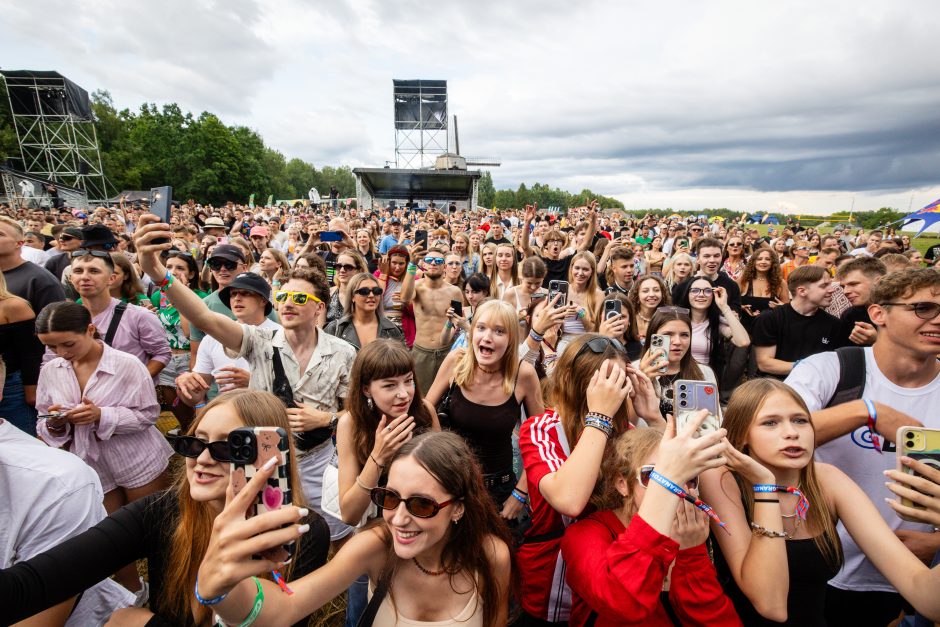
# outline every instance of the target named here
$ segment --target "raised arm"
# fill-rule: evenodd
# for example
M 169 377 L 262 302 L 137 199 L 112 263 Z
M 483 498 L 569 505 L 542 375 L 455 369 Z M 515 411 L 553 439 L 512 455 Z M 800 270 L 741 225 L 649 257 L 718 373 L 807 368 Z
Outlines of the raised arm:
M 530 246 L 530 228 L 531 222 L 535 219 L 537 212 L 537 203 L 534 205 L 526 205 L 524 219 L 521 231 L 521 247 L 525 256 L 533 256 L 535 253 Z
M 240 350 L 243 338 L 242 327 L 236 322 L 211 311 L 201 298 L 180 281 L 172 280 L 165 292 L 172 305 L 174 305 L 182 317 L 186 318 L 190 323 L 215 338 L 224 346 L 232 350 Z M 168 225 L 157 223 L 158 217 L 149 214 L 141 216 L 134 238 L 141 266 L 155 284 L 160 285 L 166 280 L 167 271 L 159 257 L 160 250 L 168 250 L 171 246 L 170 242 L 156 244 L 152 241 L 159 238 L 170 238 L 172 234 Z
M 715 301 L 730 330 L 730 338 L 732 342 L 736 347 L 743 348 L 750 345 L 750 338 L 748 333 L 741 323 L 737 315 L 729 304 L 727 291 L 721 287 L 715 287 Z
M 592 200 L 589 206 L 589 224 L 588 229 L 582 241 L 578 247 L 578 251 L 590 250 L 597 228 L 598 221 L 597 204 L 597 200 Z

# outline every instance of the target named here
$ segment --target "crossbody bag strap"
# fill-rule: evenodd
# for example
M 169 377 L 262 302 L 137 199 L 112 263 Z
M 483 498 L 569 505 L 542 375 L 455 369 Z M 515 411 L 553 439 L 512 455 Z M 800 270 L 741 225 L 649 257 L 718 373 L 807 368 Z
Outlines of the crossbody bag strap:
M 109 346 L 112 346 L 113 340 L 120 325 L 120 322 L 128 306 L 126 302 L 119 302 L 116 306 L 104 338 L 104 342 Z

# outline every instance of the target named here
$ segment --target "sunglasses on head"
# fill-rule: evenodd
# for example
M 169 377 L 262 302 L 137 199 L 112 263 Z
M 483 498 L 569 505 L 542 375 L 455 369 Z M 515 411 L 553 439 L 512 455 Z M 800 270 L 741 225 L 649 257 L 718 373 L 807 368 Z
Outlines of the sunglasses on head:
M 369 295 L 378 296 L 383 295 L 383 288 L 375 286 L 371 288 L 367 287 L 363 287 L 356 289 L 353 293 L 364 297 L 368 297 Z
M 648 487 L 650 479 L 650 475 L 655 469 L 654 465 L 644 465 L 639 468 L 636 476 L 643 487 Z M 698 482 L 698 478 L 695 477 L 686 484 L 693 489 L 697 489 Z
M 111 261 L 110 253 L 102 251 L 83 249 L 79 249 L 71 253 L 71 258 L 78 258 L 83 257 L 89 255 L 93 257 L 105 259 Z
M 668 313 L 690 315 L 690 310 L 686 308 L 674 306 L 661 306 L 656 309 L 656 313 Z M 707 288 L 700 288 L 703 289 L 709 289 Z
M 211 270 L 218 271 L 224 268 L 229 271 L 234 271 L 237 267 L 237 262 L 229 260 L 221 259 L 214 259 L 209 259 L 208 264 Z
M 286 302 L 288 298 L 295 304 L 301 306 L 306 305 L 311 300 L 316 303 L 322 302 L 319 298 L 311 294 L 303 292 L 299 292 L 279 290 L 274 293 L 274 300 L 280 303 Z
M 358 269 L 357 265 L 347 264 L 341 264 L 337 263 L 333 265 L 336 270 L 340 270 L 348 272 L 353 271 Z
M 217 461 L 225 463 L 233 461 L 229 444 L 227 440 L 212 442 L 207 442 L 194 436 L 182 435 L 179 428 L 169 431 L 166 435 L 167 439 L 176 453 L 189 458 L 195 459 L 199 457 L 204 450 L 208 449 L 211 457 Z
M 441 257 L 424 257 L 424 263 L 432 265 L 443 265 L 445 260 Z
M 604 354 L 609 347 L 613 347 L 617 352 L 625 353 L 624 347 L 618 340 L 607 337 L 595 337 L 583 345 L 579 350 L 574 359 L 575 363 L 581 355 L 588 350 L 595 354 Z
M 460 499 L 450 499 L 440 504 L 429 497 L 421 496 L 412 496 L 404 499 L 397 491 L 388 488 L 376 487 L 371 490 L 370 496 L 371 500 L 375 505 L 384 510 L 396 510 L 403 501 L 408 512 L 417 518 L 431 518 L 437 515 L 439 511 L 448 505 Z

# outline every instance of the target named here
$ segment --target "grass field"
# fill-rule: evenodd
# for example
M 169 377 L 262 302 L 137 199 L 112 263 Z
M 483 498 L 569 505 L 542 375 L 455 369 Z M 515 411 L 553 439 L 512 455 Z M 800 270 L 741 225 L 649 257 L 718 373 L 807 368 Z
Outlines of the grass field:
M 936 244 L 940 244 L 940 238 L 935 234 L 925 234 L 915 238 L 916 232 L 910 231 L 902 231 L 898 233 L 910 236 L 913 247 L 921 251 L 921 253 L 925 253 L 927 249 Z M 762 236 L 767 234 L 770 225 L 765 225 L 761 224 L 756 226 Z M 824 227 L 818 230 L 823 234 L 831 232 L 834 229 L 831 227 Z

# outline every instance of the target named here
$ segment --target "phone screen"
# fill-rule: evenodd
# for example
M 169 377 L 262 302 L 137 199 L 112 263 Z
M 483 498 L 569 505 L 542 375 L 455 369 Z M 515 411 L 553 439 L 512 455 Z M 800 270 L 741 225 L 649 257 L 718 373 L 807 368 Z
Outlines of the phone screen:
M 340 242 L 343 238 L 343 234 L 338 231 L 324 231 L 320 233 L 320 242 Z

